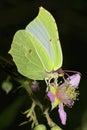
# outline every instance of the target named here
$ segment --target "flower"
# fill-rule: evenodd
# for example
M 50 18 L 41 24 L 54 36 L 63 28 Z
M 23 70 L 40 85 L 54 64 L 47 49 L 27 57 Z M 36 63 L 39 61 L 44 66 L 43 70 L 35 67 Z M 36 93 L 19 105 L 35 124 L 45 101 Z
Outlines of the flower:
M 64 110 L 64 104 L 68 106 L 68 107 L 72 107 L 74 103 L 74 102 L 76 99 L 79 93 L 76 90 L 79 84 L 80 80 L 80 78 L 81 78 L 79 74 L 75 74 L 71 76 L 70 76 L 66 79 L 63 81 L 65 82 L 60 85 L 58 84 L 56 87 L 54 84 L 54 87 L 52 83 L 52 86 L 50 83 L 49 89 L 47 93 L 47 97 L 48 96 L 50 100 L 52 105 L 52 109 L 53 109 L 57 106 L 58 106 L 58 110 L 60 119 L 61 119 L 61 122 L 64 126 L 66 123 L 67 115 L 65 111 Z

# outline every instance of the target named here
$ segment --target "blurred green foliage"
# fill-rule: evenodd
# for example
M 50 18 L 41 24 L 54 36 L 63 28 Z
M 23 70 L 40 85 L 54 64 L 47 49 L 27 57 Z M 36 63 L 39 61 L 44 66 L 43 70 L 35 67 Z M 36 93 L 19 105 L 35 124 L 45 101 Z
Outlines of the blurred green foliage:
M 16 117 L 18 113 L 18 111 L 20 108 L 23 102 L 24 98 L 22 97 L 23 98 L 18 98 L 12 103 L 8 106 L 1 112 L 0 113 L 0 130 L 3 130 L 7 128 L 12 124 Z

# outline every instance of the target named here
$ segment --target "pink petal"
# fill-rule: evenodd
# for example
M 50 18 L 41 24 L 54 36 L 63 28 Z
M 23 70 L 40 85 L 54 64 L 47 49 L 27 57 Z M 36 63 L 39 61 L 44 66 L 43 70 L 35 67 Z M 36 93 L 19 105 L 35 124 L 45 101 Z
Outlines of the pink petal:
M 71 76 L 70 76 L 67 78 L 72 86 L 76 88 L 78 87 L 81 77 L 79 74 L 75 74 Z
M 59 109 L 58 110 L 61 121 L 61 122 L 64 126 L 66 123 L 67 114 L 66 113 L 64 110 L 63 105 L 59 105 Z
M 52 92 L 48 91 L 47 96 L 49 97 L 51 102 L 54 102 L 54 96 Z

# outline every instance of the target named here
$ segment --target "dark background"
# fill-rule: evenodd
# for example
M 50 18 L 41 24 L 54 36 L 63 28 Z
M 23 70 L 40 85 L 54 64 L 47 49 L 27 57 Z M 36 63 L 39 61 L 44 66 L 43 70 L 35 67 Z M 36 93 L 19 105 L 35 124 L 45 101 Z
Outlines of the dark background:
M 65 69 L 72 70 L 76 70 L 82 73 L 82 77 L 81 82 L 79 86 L 80 95 L 79 96 L 79 101 L 76 102 L 72 109 L 70 108 L 66 108 L 67 114 L 68 114 L 68 118 L 67 125 L 62 129 L 67 130 L 87 130 L 87 77 L 87 46 L 87 1 L 85 0 L 41 0 L 0 0 L 0 55 L 7 59 L 9 58 L 8 52 L 14 35 L 16 31 L 20 29 L 24 29 L 28 23 L 34 19 L 37 16 L 39 7 L 42 6 L 46 9 L 51 12 L 51 13 L 54 17 L 58 26 L 59 34 L 62 48 L 63 52 L 63 64 L 62 68 Z M 17 129 L 20 130 L 24 129 L 27 130 L 29 126 L 27 125 L 26 125 L 19 127 L 18 124 L 25 120 L 23 115 L 21 113 L 22 110 L 26 108 L 26 104 L 28 104 L 26 92 L 22 91 L 17 91 L 17 93 L 9 93 L 7 96 L 4 91 L 0 88 L 0 125 L 0 129 L 13 130 Z M 5 73 L 0 67 L 0 87 L 2 82 L 6 79 L 7 75 L 6 71 Z M 55 110 L 53 115 L 52 115 L 54 119 L 58 120 L 56 114 Z M 5 124 L 6 128 L 2 127 L 2 124 Z M 17 86 L 15 82 L 15 86 Z

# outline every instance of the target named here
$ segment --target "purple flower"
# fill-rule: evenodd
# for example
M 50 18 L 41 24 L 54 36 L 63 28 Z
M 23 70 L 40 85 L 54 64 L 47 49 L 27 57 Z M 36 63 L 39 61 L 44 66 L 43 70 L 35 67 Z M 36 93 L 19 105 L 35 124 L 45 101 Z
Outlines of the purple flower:
M 78 90 L 77 92 L 76 90 L 79 84 L 81 76 L 77 73 L 78 74 L 75 74 L 71 76 L 70 76 L 66 79 L 63 81 L 65 82 L 60 85 L 58 83 L 57 86 L 51 84 L 49 87 L 49 89 L 47 95 L 48 96 L 50 100 L 52 105 L 52 109 L 53 109 L 57 106 L 58 106 L 58 110 L 60 119 L 61 119 L 61 122 L 64 126 L 66 123 L 67 115 L 65 111 L 64 110 L 64 105 L 67 105 L 68 107 L 72 107 L 74 103 L 74 102 L 77 98 L 78 94 Z

